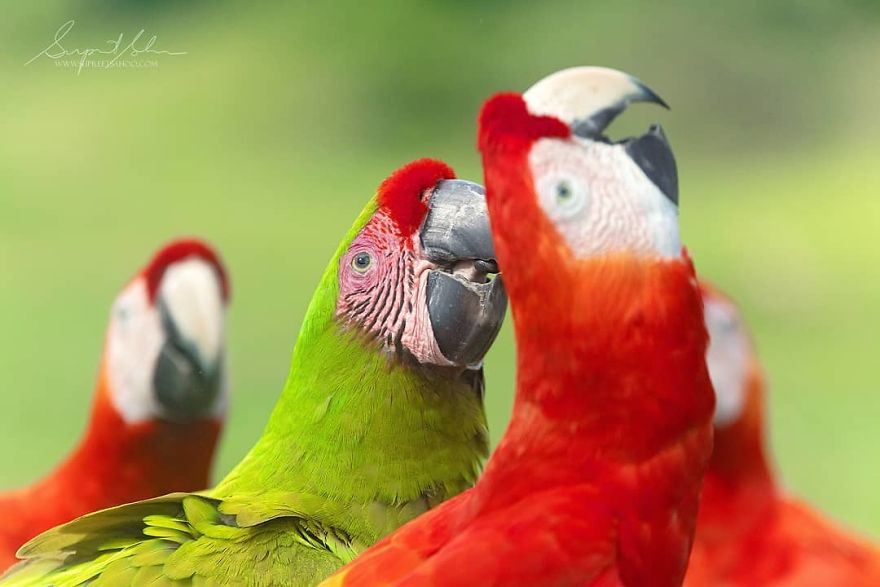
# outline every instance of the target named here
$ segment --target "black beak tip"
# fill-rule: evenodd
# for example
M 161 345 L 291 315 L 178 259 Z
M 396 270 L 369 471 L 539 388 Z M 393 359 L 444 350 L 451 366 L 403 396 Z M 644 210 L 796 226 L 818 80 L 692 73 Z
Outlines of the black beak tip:
M 641 93 L 639 100 L 657 104 L 668 110 L 672 110 L 666 101 L 662 99 L 659 95 L 641 81 L 634 78 L 632 78 L 633 82 L 639 89 Z
M 654 135 L 663 141 L 668 144 L 669 142 L 666 134 L 661 124 L 655 123 L 650 126 L 648 132 Z
M 678 205 L 678 179 L 675 158 L 668 140 L 660 124 L 653 124 L 645 135 L 626 142 L 625 147 L 627 153 L 643 172 L 661 191 L 673 204 Z

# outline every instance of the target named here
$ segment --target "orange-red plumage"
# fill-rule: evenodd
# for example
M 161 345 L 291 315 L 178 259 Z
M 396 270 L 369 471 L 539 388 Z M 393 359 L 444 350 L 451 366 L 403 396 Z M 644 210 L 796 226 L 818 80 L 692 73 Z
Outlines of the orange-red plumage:
M 748 357 L 746 364 L 744 402 L 741 416 L 729 424 L 716 426 L 714 451 L 705 477 L 696 537 L 685 585 L 689 587 L 757 586 L 780 587 L 876 586 L 880 584 L 880 549 L 836 526 L 806 504 L 785 494 L 776 482 L 764 440 L 764 409 L 765 381 L 754 349 L 747 339 Z M 705 301 L 726 304 L 737 322 L 741 321 L 731 301 L 709 285 L 703 284 Z
M 487 103 L 481 116 L 481 137 L 488 201 L 499 264 L 503 272 L 514 317 L 517 343 L 517 394 L 510 426 L 475 487 L 408 524 L 373 547 L 325 583 L 329 586 L 428 585 L 679 585 L 683 576 L 696 518 L 700 480 L 711 449 L 711 419 L 713 396 L 704 361 L 706 334 L 693 268 L 686 255 L 676 259 L 643 258 L 625 253 L 577 258 L 539 207 L 527 162 L 530 145 L 542 135 L 568 139 L 566 125 L 547 117 L 530 117 L 520 97 L 505 93 Z M 508 118 L 514 134 L 504 135 Z
M 29 487 L 0 494 L 0 509 L 3 513 L 3 522 L 0 526 L 0 573 L 16 561 L 15 553 L 22 544 L 43 531 L 89 512 L 174 491 L 194 491 L 208 487 L 212 457 L 222 426 L 221 416 L 178 422 L 157 418 L 134 422 L 127 422 L 113 403 L 106 350 L 99 371 L 90 419 L 85 433 L 76 449 L 49 475 Z M 131 282 L 143 281 L 144 292 L 151 289 L 152 275 L 157 283 L 168 265 L 189 258 L 203 259 L 215 269 L 224 300 L 228 298 L 228 283 L 222 264 L 214 251 L 199 241 L 189 239 L 174 242 L 159 251 L 153 259 Z

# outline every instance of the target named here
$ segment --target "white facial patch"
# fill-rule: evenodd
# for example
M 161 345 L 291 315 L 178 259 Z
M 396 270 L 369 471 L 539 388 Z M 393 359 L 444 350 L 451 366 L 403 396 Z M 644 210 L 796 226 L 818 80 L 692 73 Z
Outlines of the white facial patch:
M 145 281 L 140 278 L 128 286 L 117 298 L 112 308 L 106 344 L 107 362 L 106 368 L 110 386 L 112 402 L 125 421 L 131 423 L 152 419 L 158 411 L 158 404 L 152 392 L 153 371 L 161 346 L 165 339 L 158 311 L 149 303 Z
M 750 343 L 739 320 L 736 309 L 726 302 L 706 299 L 704 311 L 705 319 L 710 338 L 707 354 L 707 365 L 716 396 L 715 425 L 721 427 L 729 425 L 738 420 L 743 411 L 746 399 L 746 390 L 750 352 Z
M 647 177 L 621 146 L 574 137 L 569 141 L 542 139 L 536 142 L 530 153 L 529 160 L 540 204 L 577 257 L 588 257 L 605 253 L 628 252 L 678 258 L 681 252 L 677 206 Z

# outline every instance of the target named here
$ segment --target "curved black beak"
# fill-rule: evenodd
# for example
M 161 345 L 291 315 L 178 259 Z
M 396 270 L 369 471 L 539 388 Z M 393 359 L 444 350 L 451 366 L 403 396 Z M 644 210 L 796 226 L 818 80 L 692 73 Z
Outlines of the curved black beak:
M 162 407 L 164 417 L 173 421 L 189 421 L 207 417 L 215 410 L 216 402 L 221 393 L 223 360 L 221 351 L 218 356 L 207 357 L 195 342 L 182 335 L 166 303 L 159 297 L 157 302 L 166 338 L 160 349 L 153 375 L 153 385 L 156 399 Z
M 670 145 L 662 128 L 658 123 L 651 126 L 647 132 L 641 136 L 621 141 L 630 157 L 639 167 L 642 171 L 661 191 L 669 200 L 678 206 L 678 184 L 677 167 L 674 155 Z
M 420 232 L 422 249 L 426 259 L 438 265 L 428 276 L 426 296 L 429 316 L 435 339 L 443 356 L 453 364 L 471 366 L 479 364 L 494 341 L 502 325 L 507 305 L 506 293 L 500 276 L 493 246 L 484 189 L 478 184 L 461 180 L 446 180 L 438 183 L 428 202 L 429 209 Z

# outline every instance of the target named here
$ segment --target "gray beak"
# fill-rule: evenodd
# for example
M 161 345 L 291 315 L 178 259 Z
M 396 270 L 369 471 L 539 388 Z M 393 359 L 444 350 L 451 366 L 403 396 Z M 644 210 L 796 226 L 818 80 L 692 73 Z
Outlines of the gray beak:
M 484 188 L 478 184 L 462 180 L 443 180 L 438 183 L 429 201 L 429 209 L 421 230 L 421 239 L 422 247 L 429 260 L 439 263 L 453 263 L 466 260 L 494 260 L 495 256 L 490 229 Z
M 489 277 L 499 272 L 492 242 L 484 190 L 481 185 L 461 180 L 446 180 L 438 183 L 428 203 L 429 209 L 420 232 L 422 249 L 427 259 L 440 267 L 430 271 L 427 284 L 427 299 L 428 311 L 435 339 L 443 356 L 452 363 L 463 366 L 475 365 L 481 362 L 501 328 L 507 305 L 506 293 L 500 276 Z
M 182 336 L 164 301 L 160 298 L 158 304 L 166 339 L 160 350 L 153 376 L 153 384 L 155 395 L 167 419 L 184 422 L 207 417 L 211 414 L 220 393 L 222 356 L 212 360 L 203 359 L 195 343 Z

